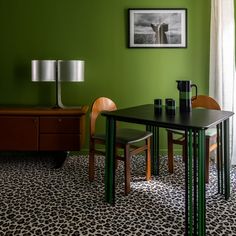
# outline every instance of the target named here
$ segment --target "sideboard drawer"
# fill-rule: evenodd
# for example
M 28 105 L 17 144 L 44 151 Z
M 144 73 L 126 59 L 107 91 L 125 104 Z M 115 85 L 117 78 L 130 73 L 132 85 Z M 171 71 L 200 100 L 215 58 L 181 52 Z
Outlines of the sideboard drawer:
M 73 151 L 77 151 L 81 149 L 80 144 L 81 136 L 78 134 L 41 134 L 40 136 L 39 145 L 39 149 L 45 151 L 56 151 L 54 150 L 63 151 L 69 151 L 67 150 Z
M 40 117 L 40 133 L 80 133 L 80 118 L 76 117 Z
M 39 122 L 37 117 L 13 116 L 4 116 L 0 117 L 0 151 L 10 151 L 8 150 L 15 151 L 37 151 L 38 149 L 38 124 Z

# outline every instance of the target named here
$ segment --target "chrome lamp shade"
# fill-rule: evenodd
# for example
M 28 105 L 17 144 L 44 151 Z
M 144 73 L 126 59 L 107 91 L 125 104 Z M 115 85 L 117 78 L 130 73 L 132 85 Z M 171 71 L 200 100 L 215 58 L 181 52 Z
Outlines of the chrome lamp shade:
M 66 82 L 80 82 L 84 81 L 84 61 L 78 60 L 32 60 L 31 64 L 32 74 L 32 81 L 35 82 L 56 82 L 56 108 L 64 108 L 66 107 L 62 104 L 61 97 L 61 82 L 65 81 Z
M 58 77 L 59 81 L 77 82 L 81 82 L 84 81 L 84 61 L 74 60 L 69 60 L 63 61 L 65 60 L 59 60 L 58 63 Z
M 39 81 L 45 82 L 56 81 L 57 75 L 57 61 L 55 60 L 32 60 L 32 65 L 31 63 L 32 69 L 31 67 L 32 76 L 31 78 L 33 82 L 41 82 Z

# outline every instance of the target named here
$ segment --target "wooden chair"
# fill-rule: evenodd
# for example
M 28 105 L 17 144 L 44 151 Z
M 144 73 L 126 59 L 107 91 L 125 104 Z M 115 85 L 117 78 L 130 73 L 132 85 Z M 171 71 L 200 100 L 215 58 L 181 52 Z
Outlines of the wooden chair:
M 116 155 L 116 167 L 117 165 L 117 160 L 121 160 L 124 161 L 125 179 L 125 196 L 130 192 L 130 181 L 131 177 L 130 168 L 130 160 L 132 156 L 140 153 L 144 151 L 146 152 L 146 181 L 150 180 L 151 176 L 151 167 L 150 144 L 150 140 L 152 133 L 147 131 L 143 131 L 134 129 L 117 129 L 116 136 L 116 149 L 123 149 L 124 155 L 122 156 Z M 95 154 L 105 155 L 105 152 L 100 150 L 96 149 L 97 144 L 101 145 L 105 145 L 105 134 L 97 134 L 95 131 L 96 127 L 96 122 L 99 115 L 102 111 L 112 111 L 117 109 L 116 104 L 110 99 L 105 97 L 101 97 L 96 99 L 93 103 L 91 108 L 90 119 L 90 135 L 89 158 L 89 180 L 93 182 L 95 175 Z M 137 146 L 136 143 L 142 143 L 142 145 Z
M 167 129 L 168 149 L 168 168 L 170 173 L 174 173 L 173 150 L 173 145 L 175 144 L 182 145 L 183 148 L 182 151 L 183 160 L 185 160 L 185 149 L 186 151 L 185 142 L 185 136 L 182 131 Z M 208 183 L 209 181 L 209 169 L 210 153 L 216 149 L 217 147 L 217 133 L 216 128 L 211 128 L 206 131 L 206 140 L 205 144 L 206 152 L 206 162 L 205 177 L 206 175 L 205 182 Z M 212 98 L 208 96 L 203 95 L 199 95 L 193 100 L 192 101 L 192 108 L 199 108 L 210 109 L 221 110 L 221 109 L 218 103 Z

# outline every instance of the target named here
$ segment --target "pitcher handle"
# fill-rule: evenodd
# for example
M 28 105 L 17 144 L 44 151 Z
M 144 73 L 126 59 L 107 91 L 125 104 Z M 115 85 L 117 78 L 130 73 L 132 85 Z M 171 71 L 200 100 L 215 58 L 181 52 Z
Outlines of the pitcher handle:
M 198 91 L 197 90 L 197 85 L 195 84 L 191 84 L 191 88 L 194 87 L 195 89 L 195 96 L 192 96 L 191 100 L 193 101 L 194 100 L 197 98 Z

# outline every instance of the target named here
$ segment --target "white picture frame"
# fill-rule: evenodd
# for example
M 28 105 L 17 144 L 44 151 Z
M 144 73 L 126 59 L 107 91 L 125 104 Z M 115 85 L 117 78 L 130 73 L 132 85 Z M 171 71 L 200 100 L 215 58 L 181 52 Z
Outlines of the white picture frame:
M 187 48 L 187 9 L 183 8 L 172 8 L 168 9 L 129 9 L 129 40 L 128 47 L 131 48 Z

